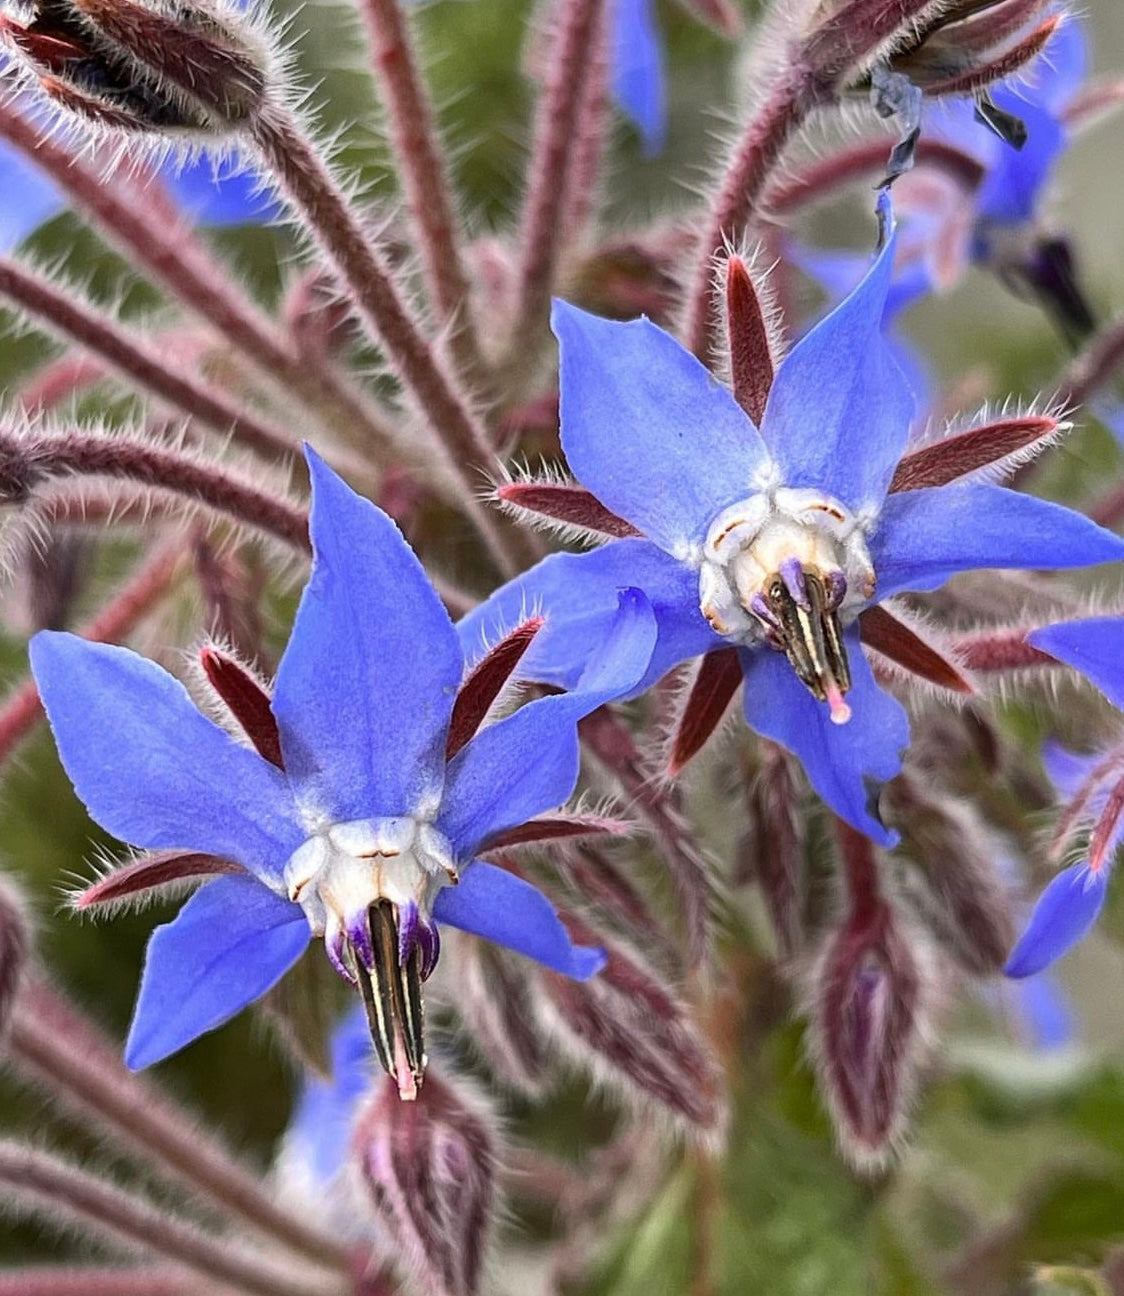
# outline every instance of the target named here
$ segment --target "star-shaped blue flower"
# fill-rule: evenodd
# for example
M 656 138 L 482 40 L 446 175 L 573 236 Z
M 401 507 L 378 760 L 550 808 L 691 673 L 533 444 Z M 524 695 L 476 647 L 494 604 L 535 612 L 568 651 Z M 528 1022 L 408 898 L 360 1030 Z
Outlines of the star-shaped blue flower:
M 1103 753 L 1081 757 L 1050 743 L 1042 753 L 1047 772 L 1059 793 L 1070 800 L 1080 796 L 1084 802 L 1083 819 L 1099 821 L 1106 811 L 1113 815 L 1106 824 L 1107 834 L 1098 843 L 1096 829 L 1090 845 L 1095 846 L 1097 857 L 1091 855 L 1059 873 L 1041 894 L 1004 971 L 1013 978 L 1033 976 L 1073 948 L 1091 930 L 1105 902 L 1111 860 L 1124 835 L 1124 816 L 1108 804 L 1124 778 L 1124 751 L 1116 751 L 1115 760 Z M 1119 709 L 1124 711 L 1124 621 L 1118 618 L 1097 618 L 1056 624 L 1031 633 L 1027 640 L 1035 647 L 1082 672 Z
M 458 634 L 414 555 L 389 517 L 353 492 L 311 452 L 313 566 L 271 696 L 281 757 L 272 763 L 202 715 L 173 676 L 130 651 L 51 631 L 38 634 L 30 646 L 33 669 L 65 768 L 93 818 L 117 838 L 146 849 L 199 852 L 236 864 L 240 871 L 207 882 L 151 939 L 125 1059 L 135 1069 L 157 1062 L 222 1023 L 267 991 L 319 935 L 340 974 L 357 983 L 383 1035 L 381 1058 L 406 1091 L 424 1063 L 416 1047 L 404 1067 L 401 1045 L 420 1043 L 419 985 L 435 963 L 441 922 L 483 936 L 575 977 L 588 977 L 602 966 L 600 951 L 574 947 L 551 905 L 535 888 L 501 868 L 476 858 L 492 839 L 567 799 L 578 776 L 577 721 L 603 701 L 635 686 L 656 637 L 653 617 L 642 594 L 625 591 L 614 631 L 572 693 L 536 700 L 480 731 L 447 762 L 446 741 L 465 662 Z
M 998 486 L 976 482 L 887 493 L 907 439 L 913 407 L 909 386 L 882 337 L 881 322 L 896 249 L 892 235 L 859 286 L 796 345 L 777 369 L 760 430 L 696 358 L 648 320 L 612 323 L 558 302 L 552 323 L 560 344 L 562 444 L 572 471 L 602 503 L 642 533 L 581 554 L 554 554 L 495 594 L 467 618 L 464 629 L 488 636 L 517 619 L 525 607 L 542 606 L 550 620 L 525 661 L 527 673 L 562 686 L 573 684 L 609 629 L 619 587 L 635 586 L 647 593 L 659 625 L 659 639 L 638 693 L 685 659 L 735 646 L 744 676 L 744 714 L 751 728 L 797 754 L 816 790 L 840 817 L 881 843 L 895 840 L 878 819 L 874 802 L 880 784 L 897 773 L 909 733 L 905 711 L 876 683 L 860 642 L 857 616 L 871 604 L 900 592 L 934 590 L 956 572 L 977 568 L 1069 568 L 1124 558 L 1124 542 L 1068 509 Z

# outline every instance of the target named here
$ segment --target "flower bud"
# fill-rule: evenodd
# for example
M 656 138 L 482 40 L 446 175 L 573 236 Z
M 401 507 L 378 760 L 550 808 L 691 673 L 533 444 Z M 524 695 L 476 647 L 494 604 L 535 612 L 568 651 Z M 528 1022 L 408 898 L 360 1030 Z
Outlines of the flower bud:
M 394 1083 L 384 1081 L 358 1120 L 351 1142 L 370 1207 L 391 1241 L 398 1261 L 417 1279 L 418 1288 L 431 1296 L 471 1296 L 479 1289 L 488 1234 L 496 1196 L 497 1139 L 491 1118 L 484 1105 L 446 1077 L 431 1072 L 413 1103 L 400 1103 Z
M 698 1134 L 716 1135 L 726 1119 L 720 1069 L 686 1005 L 635 953 L 584 928 L 568 915 L 568 923 L 575 938 L 605 946 L 609 960 L 598 976 L 581 983 L 550 972 L 544 976 L 549 1023 L 562 1043 L 603 1078 L 611 1079 L 622 1096 L 641 1105 L 654 1103 Z
M 850 901 L 846 916 L 826 938 L 810 977 L 810 1045 L 822 1092 L 832 1114 L 841 1149 L 859 1170 L 876 1171 L 884 1164 L 902 1132 L 924 1038 L 927 1004 L 932 981 L 924 942 L 881 893 L 874 847 L 855 831 L 840 827 Z
M 539 1098 L 551 1089 L 553 1080 L 544 1038 L 536 1023 L 533 1005 L 533 983 L 511 957 L 479 940 L 462 941 L 457 953 L 456 1006 L 474 1043 L 496 1077 L 527 1097 Z
M 776 744 L 762 741 L 759 745 L 761 755 L 757 774 L 749 786 L 750 829 L 740 849 L 735 883 L 756 881 L 768 909 L 781 955 L 787 959 L 798 953 L 805 940 L 804 904 L 806 885 L 804 854 L 805 823 L 801 808 L 802 791 L 797 779 L 795 763 L 790 754 Z
M 902 776 L 887 787 L 887 814 L 901 827 L 903 852 L 921 868 L 905 879 L 906 892 L 937 941 L 966 972 L 979 977 L 994 974 L 1002 968 L 1014 936 L 1013 914 L 1009 895 L 996 866 L 997 845 L 969 805 L 931 794 L 914 780 Z
M 30 926 L 22 897 L 8 879 L 0 879 L 0 1036 L 7 1031 L 31 948 Z
M 239 128 L 259 110 L 266 93 L 265 57 L 233 14 L 221 13 L 201 2 L 175 6 L 139 0 L 34 0 L 31 20 L 26 26 L 5 18 L 2 28 L 12 46 L 35 75 L 43 91 L 61 107 L 110 128 L 164 134 L 200 133 L 216 136 Z

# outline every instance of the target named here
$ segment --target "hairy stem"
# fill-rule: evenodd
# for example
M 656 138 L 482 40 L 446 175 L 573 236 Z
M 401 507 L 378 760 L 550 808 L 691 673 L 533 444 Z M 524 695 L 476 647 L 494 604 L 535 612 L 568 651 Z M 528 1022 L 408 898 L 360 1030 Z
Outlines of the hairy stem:
M 271 387 L 279 385 L 298 399 L 308 412 L 337 431 L 382 449 L 394 439 L 380 411 L 331 367 L 298 354 L 281 338 L 270 321 L 239 290 L 224 269 L 195 238 L 183 219 L 169 220 L 166 206 L 138 200 L 137 189 L 117 176 L 112 184 L 54 139 L 49 138 L 19 113 L 13 102 L 0 102 L 0 137 L 20 149 L 56 183 L 128 259 L 215 328 L 240 353 L 248 358 Z
M 481 484 L 480 471 L 494 463 L 494 454 L 487 434 L 462 392 L 458 391 L 406 305 L 390 271 L 353 214 L 344 195 L 310 141 L 280 108 L 257 119 L 252 136 L 263 158 L 302 217 L 310 236 L 314 238 L 351 294 L 355 306 L 406 389 L 422 409 L 447 450 L 447 465 L 459 477 L 461 488 L 455 501 L 477 530 L 500 570 L 508 576 L 518 569 L 522 549 L 513 530 L 502 527 L 477 497 Z
M 392 144 L 399 163 L 399 175 L 418 237 L 428 292 L 442 324 L 450 327 L 449 349 L 464 382 L 474 386 L 482 381 L 485 370 L 471 308 L 469 288 L 461 253 L 462 234 L 455 210 L 448 171 L 431 104 L 415 58 L 403 5 L 397 0 L 360 0 L 359 6 L 367 26 L 379 81 L 385 95 Z
M 32 1076 L 70 1108 L 88 1116 L 176 1182 L 183 1184 L 228 1216 L 237 1216 L 251 1227 L 319 1263 L 344 1271 L 349 1256 L 331 1237 L 276 1205 L 252 1176 L 167 1099 L 148 1079 L 125 1069 L 117 1052 L 92 1024 L 50 987 L 40 982 L 28 984 L 18 1004 L 11 1032 L 10 1052 L 17 1067 Z
M 696 267 L 687 298 L 685 331 L 687 347 L 704 362 L 708 359 L 713 337 L 711 302 L 713 260 L 727 242 L 736 242 L 753 214 L 785 146 L 817 103 L 817 82 L 810 72 L 797 64 L 782 74 L 759 112 L 753 117 L 737 146 L 712 204 L 697 252 Z
M 519 263 L 517 271 L 516 300 L 509 339 L 509 364 L 516 365 L 529 337 L 535 337 L 545 328 L 552 286 L 563 241 L 574 164 L 574 144 L 588 81 L 592 77 L 602 0 L 558 0 L 557 33 L 549 59 L 549 80 L 538 104 L 531 153 L 530 171 L 518 235 Z
M 268 1257 L 233 1247 L 229 1239 L 214 1237 L 52 1154 L 10 1141 L 0 1141 L 0 1193 L 12 1203 L 52 1219 L 75 1223 L 104 1237 L 160 1254 L 210 1279 L 226 1283 L 255 1296 L 335 1296 L 342 1291 L 337 1283 L 295 1277 Z
M 602 8 L 596 28 L 578 115 L 561 230 L 564 251 L 579 244 L 596 215 L 610 120 L 609 74 L 609 32 L 608 13 Z
M 69 474 L 104 476 L 141 483 L 193 499 L 240 522 L 270 534 L 303 553 L 308 551 L 307 511 L 283 498 L 248 485 L 218 465 L 201 463 L 175 451 L 122 437 L 75 431 L 39 438 L 0 428 L 0 490 L 5 488 L 9 498 L 19 498 L 44 477 Z
M 0 1275 L 0 1296 L 207 1296 L 200 1292 L 198 1277 L 187 1271 L 141 1266 L 126 1268 L 84 1268 L 65 1266 L 40 1266 L 33 1268 L 11 1270 Z
M 160 545 L 145 557 L 126 581 L 95 616 L 77 631 L 82 637 L 95 642 L 120 642 L 170 592 L 187 566 L 188 546 L 180 536 L 171 541 Z M 27 679 L 11 693 L 0 707 L 0 766 L 9 757 L 16 746 L 42 717 L 43 711 L 34 680 Z
M 96 354 L 120 374 L 215 431 L 272 458 L 292 455 L 299 450 L 292 437 L 230 403 L 226 397 L 197 381 L 168 358 L 145 345 L 112 320 L 9 259 L 0 257 L 0 293 L 48 326 L 53 331 Z

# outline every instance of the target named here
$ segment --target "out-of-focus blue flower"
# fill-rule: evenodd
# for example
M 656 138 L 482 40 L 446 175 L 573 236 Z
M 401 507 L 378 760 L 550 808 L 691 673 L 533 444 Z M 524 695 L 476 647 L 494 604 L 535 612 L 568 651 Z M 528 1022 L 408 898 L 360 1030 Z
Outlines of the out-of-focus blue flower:
M 342 1020 L 333 1034 L 330 1051 L 331 1077 L 308 1076 L 304 1083 L 286 1134 L 282 1158 L 290 1172 L 299 1167 L 302 1182 L 315 1189 L 325 1189 L 335 1178 L 345 1161 L 348 1143 L 359 1104 L 371 1090 L 374 1077 L 366 1019 L 361 1006 L 357 1005 Z
M 666 137 L 667 115 L 663 46 L 654 11 L 654 0 L 611 0 L 612 7 L 610 37 L 610 78 L 613 98 L 622 111 L 638 127 L 646 154 L 654 155 L 662 149 Z
M 550 621 L 525 660 L 526 673 L 563 686 L 572 685 L 607 634 L 622 585 L 643 588 L 655 612 L 660 636 L 638 693 L 683 660 L 732 646 L 738 648 L 744 675 L 744 714 L 751 728 L 797 754 L 816 790 L 843 819 L 881 843 L 895 840 L 875 815 L 878 788 L 898 771 L 909 729 L 904 709 L 877 685 L 861 645 L 856 617 L 874 602 L 900 592 L 934 590 L 956 572 L 982 567 L 1059 569 L 1124 557 L 1124 542 L 1068 509 L 991 484 L 961 484 L 887 494 L 909 431 L 914 406 L 908 385 L 882 337 L 881 323 L 897 245 L 892 235 L 860 285 L 796 345 L 778 368 L 760 430 L 695 357 L 646 319 L 625 323 L 603 320 L 558 302 L 553 325 L 560 344 L 562 441 L 571 469 L 600 501 L 646 537 L 614 540 L 588 553 L 553 555 L 499 591 L 467 618 L 466 629 L 488 637 L 536 604 L 548 611 Z
M 1090 931 L 1104 904 L 1111 858 L 1124 836 L 1124 817 L 1118 814 L 1097 854 L 1062 871 L 1043 891 L 1005 968 L 1007 976 L 1021 978 L 1037 973 L 1067 952 Z M 1029 643 L 1083 673 L 1119 709 L 1124 710 L 1124 621 L 1118 618 L 1097 618 L 1057 624 L 1031 633 Z M 1081 757 L 1050 743 L 1042 752 L 1046 770 L 1061 793 L 1071 799 L 1080 795 L 1085 801 L 1083 818 L 1098 820 L 1108 808 L 1109 796 L 1124 773 L 1124 752 L 1114 764 L 1102 754 Z
M 978 119 L 971 104 L 959 100 L 934 106 L 928 117 L 926 130 L 976 158 L 984 175 L 972 198 L 972 212 L 963 212 L 964 198 L 959 188 L 942 198 L 927 179 L 905 176 L 898 188 L 905 226 L 903 236 L 915 251 L 927 251 L 934 283 L 947 284 L 969 259 L 989 265 L 996 253 L 996 241 L 1005 231 L 1033 222 L 1043 192 L 1070 138 L 1064 114 L 1081 87 L 1088 70 L 1087 34 L 1081 20 L 1067 17 L 1041 55 L 1016 79 L 991 89 L 990 97 L 998 108 L 1024 121 L 1028 138 L 1020 150 L 1009 145 Z
M 579 762 L 576 721 L 603 702 L 634 686 L 646 666 L 655 638 L 654 618 L 643 595 L 629 588 L 621 596 L 615 627 L 573 693 L 538 699 L 476 734 L 448 763 L 445 750 L 451 714 L 464 671 L 462 643 L 423 570 L 390 518 L 352 491 L 309 450 L 313 497 L 310 525 L 314 561 L 271 697 L 284 768 L 242 745 L 196 709 L 182 685 L 153 663 L 125 650 L 54 632 L 39 633 L 30 646 L 33 669 L 65 768 L 93 818 L 116 837 L 145 849 L 196 851 L 236 863 L 242 871 L 207 882 L 151 939 L 125 1058 L 134 1069 L 153 1064 L 230 1018 L 276 983 L 317 935 L 337 969 L 364 992 L 372 1015 L 386 1014 L 369 996 L 381 986 L 403 1012 L 437 959 L 439 924 L 450 923 L 581 979 L 601 968 L 602 952 L 574 946 L 546 897 L 512 873 L 476 858 L 492 839 L 567 799 L 576 784 Z M 402 1081 L 393 1029 L 388 1028 L 384 1064 Z M 406 985 L 386 986 L 402 969 Z
M 274 199 L 262 188 L 258 177 L 245 161 L 227 158 L 222 161 L 203 155 L 181 166 L 171 161 L 161 169 L 160 176 L 178 206 L 197 223 L 214 226 L 225 226 L 273 219 L 279 209 Z M 18 149 L 0 141 L 0 255 L 8 252 L 69 206 L 66 196 Z

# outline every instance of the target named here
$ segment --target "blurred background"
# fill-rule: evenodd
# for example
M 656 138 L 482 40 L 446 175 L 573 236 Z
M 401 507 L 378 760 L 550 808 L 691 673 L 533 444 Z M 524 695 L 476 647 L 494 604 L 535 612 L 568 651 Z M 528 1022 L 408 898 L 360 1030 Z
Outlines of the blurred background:
M 738 1099 L 718 1207 L 700 1236 L 697 1177 L 686 1164 L 607 1248 L 593 1290 L 619 1296 L 691 1292 L 696 1248 L 713 1247 L 716 1291 L 781 1296 L 905 1296 L 934 1290 L 917 1256 L 955 1253 L 969 1233 L 984 1240 L 949 1288 L 958 1292 L 1087 1290 L 1062 1274 L 1031 1289 L 1026 1265 L 1101 1264 L 1124 1239 L 1124 889 L 1116 886 L 1100 928 L 1060 967 L 1052 1002 L 1053 1047 L 1032 1044 L 1009 988 L 998 986 L 949 1015 L 917 1108 L 910 1142 L 898 1169 L 881 1180 L 859 1181 L 840 1160 L 801 1051 L 801 1027 L 777 1018 L 765 1034 L 734 1046 Z M 89 825 L 41 730 L 22 747 L 0 786 L 0 853 L 34 905 L 42 961 L 113 1037 L 124 1038 L 148 933 L 175 905 L 92 923 L 66 913 L 65 890 L 92 872 L 89 862 L 107 842 Z M 525 0 L 435 0 L 418 11 L 418 27 L 471 224 L 480 236 L 504 232 L 516 208 L 528 127 L 527 33 L 535 15 Z M 616 130 L 606 198 L 609 227 L 683 212 L 746 94 L 745 70 L 732 46 L 699 27 L 670 0 L 656 0 L 667 48 L 671 131 L 663 154 L 647 159 L 625 123 Z M 984 391 L 1027 397 L 1049 390 L 1066 360 L 1065 346 L 1038 309 L 1016 300 L 988 274 L 972 269 L 952 292 L 912 309 L 904 325 L 944 383 L 979 373 Z M 157 1069 L 162 1081 L 264 1171 L 289 1112 L 295 1079 L 260 1014 L 247 1013 Z M 342 131 L 345 161 L 360 170 L 372 204 L 393 201 L 363 50 L 351 9 L 318 3 L 291 6 L 287 20 L 324 129 Z M 1062 163 L 1050 206 L 1052 223 L 1073 235 L 1085 288 L 1104 317 L 1124 311 L 1124 127 L 1118 117 L 1078 139 Z M 159 313 L 159 299 L 73 217 L 63 215 L 32 236 L 26 251 L 72 275 L 127 316 Z M 565 1155 L 609 1126 L 608 1108 L 577 1082 L 540 1113 L 513 1105 L 510 1130 Z M 274 303 L 296 247 L 283 228 L 243 228 L 207 233 L 265 301 Z M 1093 424 L 1056 451 L 1045 488 L 1073 497 L 1122 468 L 1119 451 L 1105 430 Z M 55 1121 L 41 1099 L 3 1079 L 0 1106 L 4 1129 L 66 1145 L 103 1163 L 112 1157 L 72 1124 Z M 817 209 L 803 234 L 856 247 L 870 244 L 869 190 Z M 1096 72 L 1124 69 L 1124 6 L 1113 0 L 1088 0 Z M 190 644 L 200 613 L 187 596 L 147 627 L 139 645 L 175 666 L 179 644 Z M 25 675 L 26 589 L 18 582 L 3 593 L 2 676 L 12 686 Z M 52 352 L 53 344 L 4 316 L 0 382 L 14 385 Z M 8 1259 L 67 1254 L 71 1246 L 31 1226 L 4 1226 L 0 1245 Z M 1033 706 L 1010 705 L 1005 718 L 1010 732 L 1036 739 L 1042 726 Z M 280 597 L 268 609 L 274 651 L 282 647 L 293 602 Z M 516 1212 L 505 1227 L 529 1246 L 543 1222 Z M 129 558 L 125 540 L 98 557 L 108 583 Z M 119 418 L 128 411 L 103 402 L 79 412 Z M 809 311 L 822 299 L 805 284 Z M 1124 1292 L 1124 1251 L 1115 1290 Z M 758 9 L 745 5 L 750 30 Z

